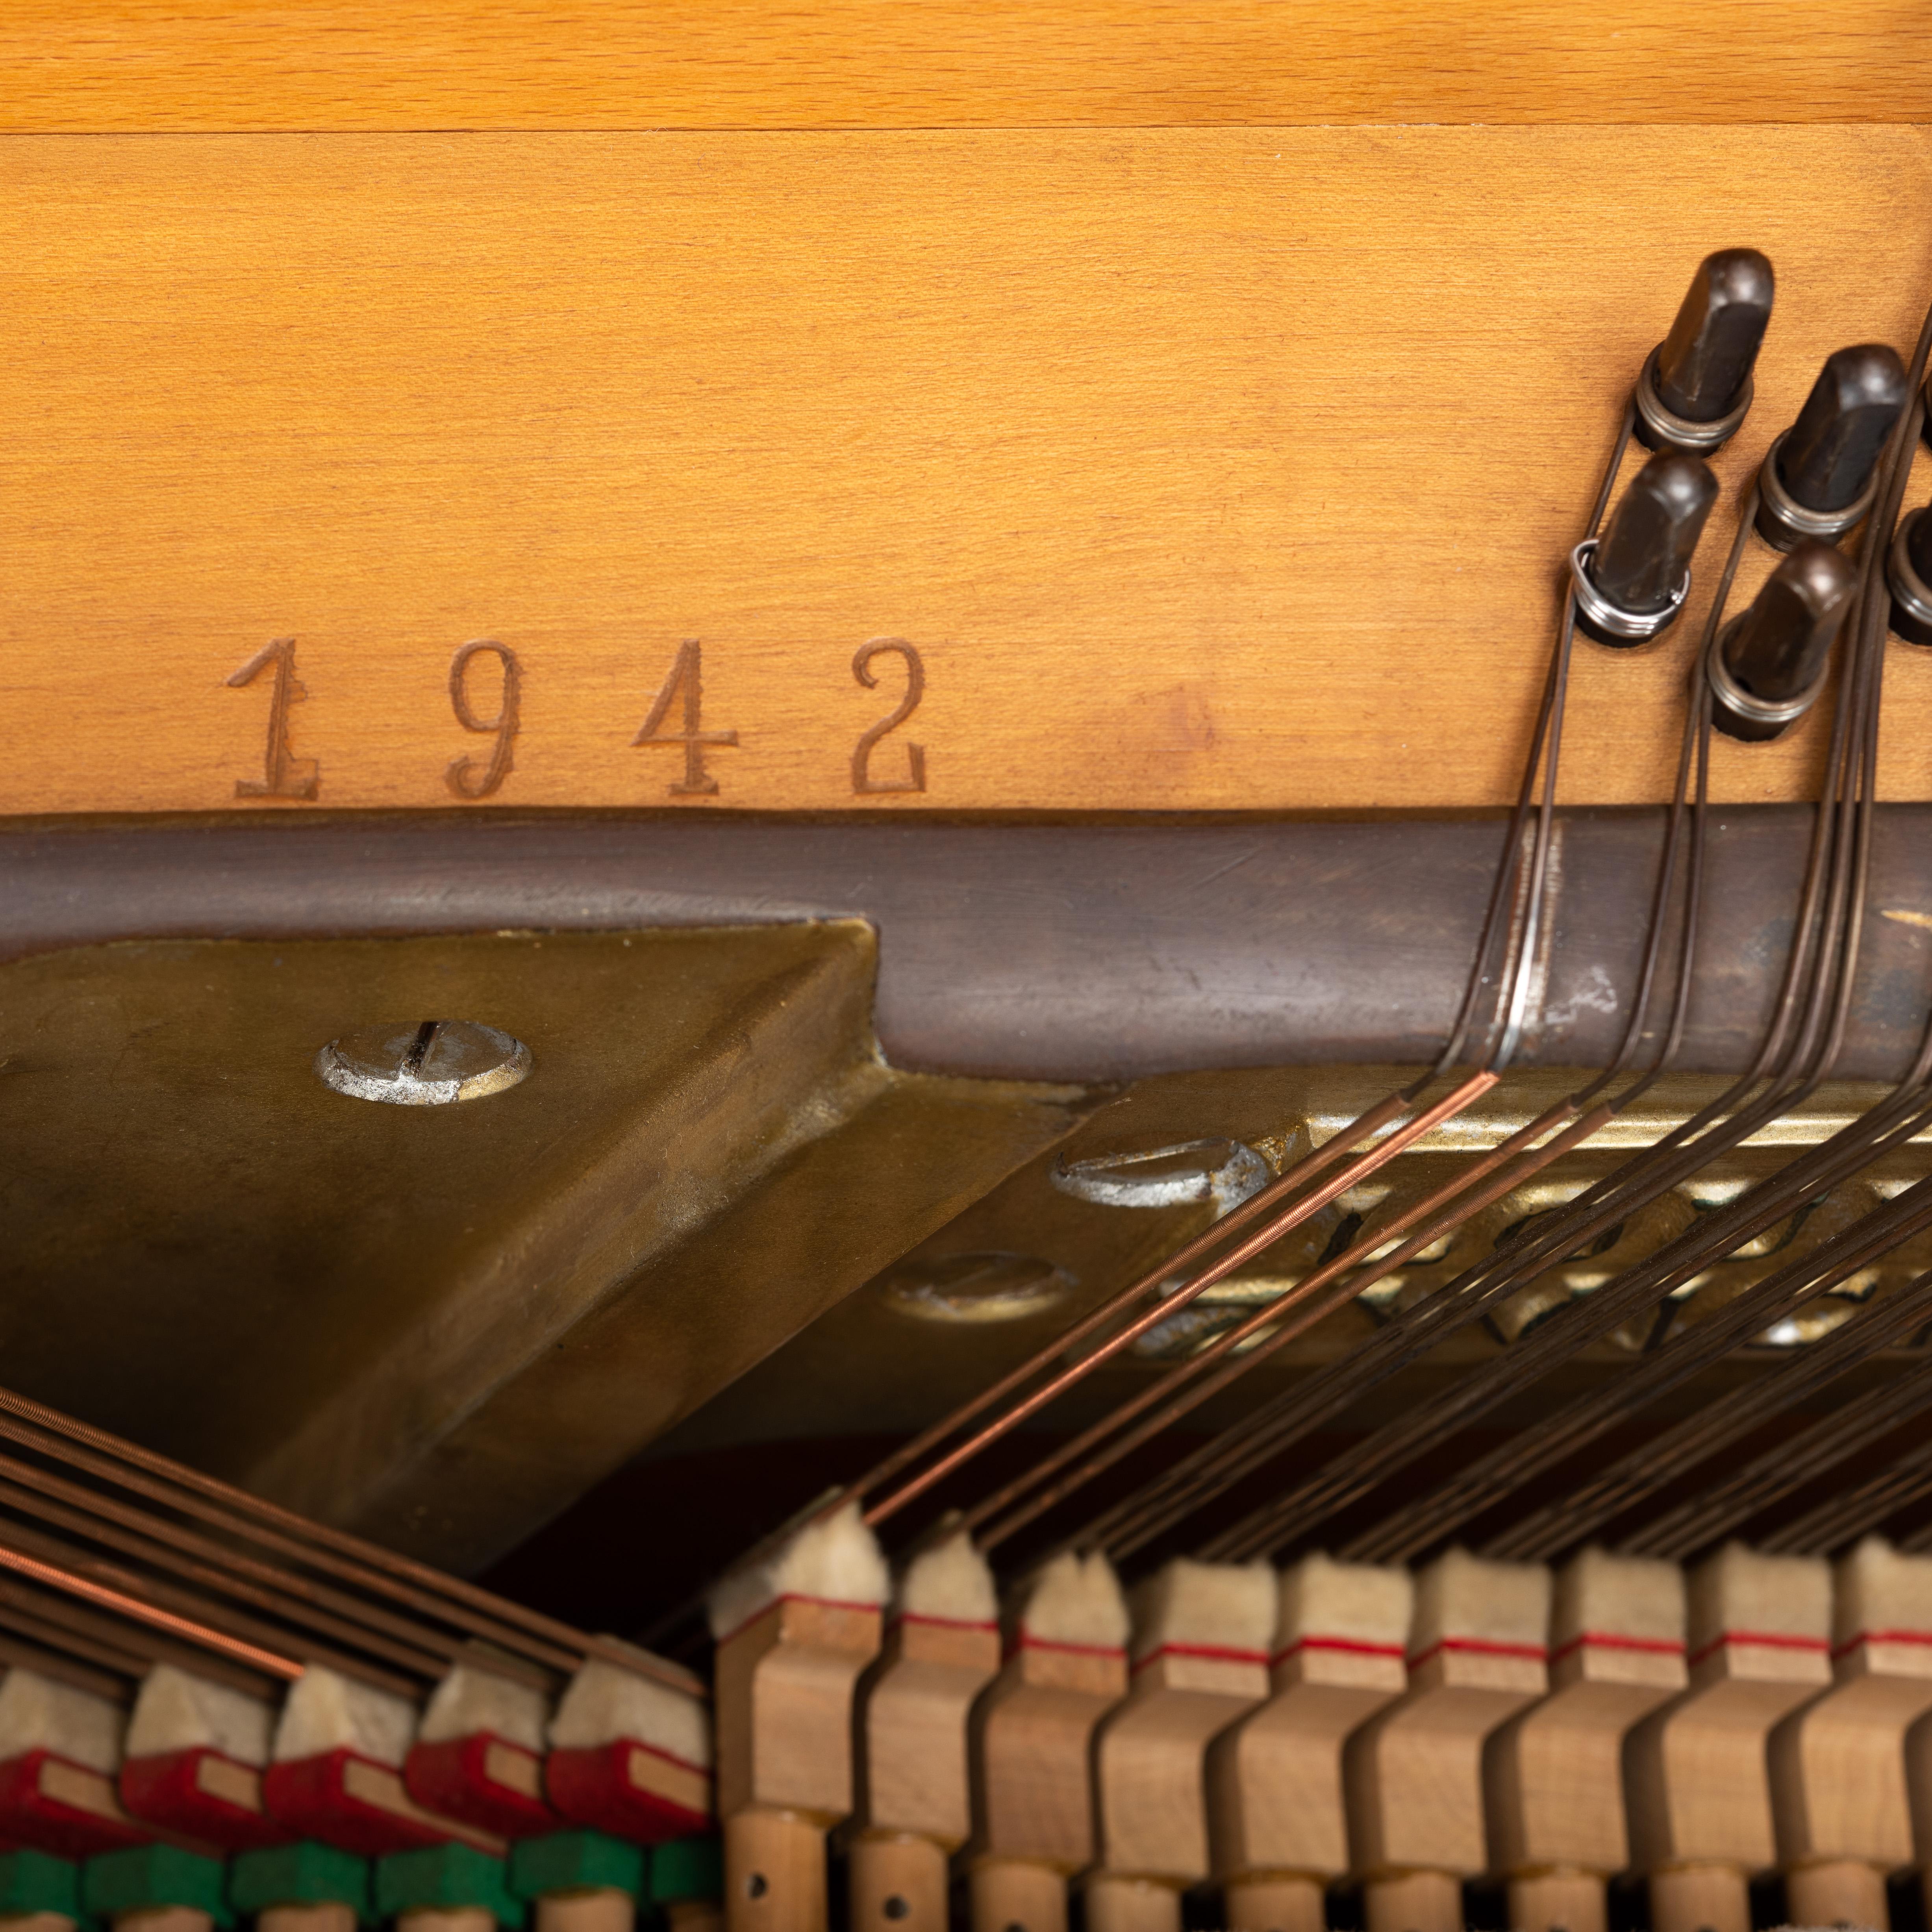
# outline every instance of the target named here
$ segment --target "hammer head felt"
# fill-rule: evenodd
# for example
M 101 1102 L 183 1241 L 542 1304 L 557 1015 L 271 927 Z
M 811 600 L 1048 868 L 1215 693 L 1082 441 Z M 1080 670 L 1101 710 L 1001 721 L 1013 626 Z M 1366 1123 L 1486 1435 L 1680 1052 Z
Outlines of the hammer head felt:
M 634 1740 L 695 1767 L 708 1768 L 712 1762 L 712 1736 L 704 1706 L 698 1698 L 600 1657 L 588 1660 L 572 1678 L 548 1727 L 548 1743 L 556 1749 L 593 1749 L 624 1740 Z
M 1460 1548 L 1453 1548 L 1419 1573 L 1409 1646 L 1412 1658 L 1456 1642 L 1492 1644 L 1540 1650 L 1548 1644 L 1552 1580 L 1547 1568 L 1540 1564 L 1495 1562 L 1478 1558 Z
M 162 1663 L 149 1670 L 137 1695 L 126 1739 L 126 1754 L 130 1759 L 200 1748 L 211 1748 L 243 1764 L 260 1766 L 268 1762 L 275 1720 L 274 1707 L 266 1700 Z
M 1763 1554 L 1734 1541 L 1694 1570 L 1689 1583 L 1688 1640 L 1693 1658 L 1718 1642 L 1762 1636 L 1823 1644 L 1829 1636 L 1832 1612 L 1831 1571 L 1822 1558 Z
M 998 1594 L 991 1568 L 967 1533 L 961 1531 L 920 1552 L 908 1564 L 898 1579 L 894 1606 L 901 1615 L 959 1623 L 993 1623 L 998 1618 Z
M 855 1501 L 824 1518 L 807 1520 L 797 1530 L 726 1574 L 709 1594 L 707 1608 L 712 1635 L 722 1642 L 772 1604 L 785 1598 L 802 1598 L 854 1606 L 883 1606 L 890 1594 L 890 1569 Z
M 1036 1642 L 1119 1649 L 1126 1645 L 1130 1627 L 1128 1606 L 1112 1567 L 1102 1552 L 1083 1556 L 1069 1552 L 1055 1557 L 1022 1581 L 1014 1592 L 1008 1613 L 1020 1636 Z
M 91 1691 L 41 1675 L 28 1668 L 8 1669 L 0 1684 L 0 1760 L 13 1759 L 34 1751 L 47 1751 L 97 1772 L 112 1774 L 122 1761 L 126 1718 L 116 1705 Z
M 409 1702 L 400 1696 L 339 1674 L 324 1666 L 311 1665 L 290 1687 L 274 1733 L 271 1757 L 276 1762 L 292 1762 L 344 1748 L 381 1764 L 399 1768 L 404 1763 L 416 1730 L 417 1714 Z
M 548 1700 L 538 1688 L 470 1663 L 460 1661 L 454 1665 L 434 1693 L 422 1718 L 419 1741 L 434 1744 L 486 1731 L 531 1751 L 543 1749 Z
M 1557 1574 L 1550 1635 L 1556 1650 L 1592 1636 L 1682 1646 L 1686 1637 L 1687 1600 L 1684 1575 L 1678 1564 L 1659 1559 L 1616 1555 L 1592 1545 L 1582 1551 Z
M 1278 1653 L 1310 1640 L 1325 1639 L 1400 1650 L 1407 1642 L 1414 1616 L 1414 1585 L 1409 1571 L 1398 1566 L 1342 1562 L 1316 1552 L 1281 1572 L 1274 1646 Z
M 1838 1648 L 1864 1639 L 1894 1633 L 1921 1637 L 1932 1634 L 1932 1557 L 1900 1552 L 1880 1537 L 1868 1536 L 1837 1562 L 1833 1578 L 1832 1641 Z
M 1277 1613 L 1277 1585 L 1274 1570 L 1264 1561 L 1243 1564 L 1209 1563 L 1177 1557 L 1137 1586 L 1131 1595 L 1132 1649 L 1138 1659 L 1170 1646 L 1246 1653 L 1261 1658 L 1267 1655 Z

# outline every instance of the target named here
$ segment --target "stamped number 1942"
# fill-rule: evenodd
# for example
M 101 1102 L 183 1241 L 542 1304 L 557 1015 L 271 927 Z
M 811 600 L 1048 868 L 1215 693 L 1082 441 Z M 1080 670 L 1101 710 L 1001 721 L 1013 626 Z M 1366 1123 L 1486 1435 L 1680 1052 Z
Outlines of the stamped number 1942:
M 514 768 L 524 672 L 518 652 L 495 639 L 466 642 L 454 654 L 448 673 L 448 693 L 455 723 L 463 731 L 490 740 L 488 752 L 458 755 L 450 760 L 443 775 L 447 789 L 458 800 L 476 802 L 496 794 Z M 708 761 L 712 753 L 739 746 L 737 731 L 704 727 L 702 644 L 685 639 L 631 743 L 636 747 L 670 750 L 680 755 L 667 792 L 674 798 L 716 796 L 721 786 Z M 912 718 L 925 693 L 925 670 L 920 650 L 905 639 L 880 637 L 862 645 L 850 662 L 853 677 L 865 689 L 877 688 L 896 670 L 904 679 L 899 700 L 860 736 L 850 753 L 850 788 L 855 796 L 922 793 L 926 790 L 926 750 L 922 744 L 898 739 L 904 756 L 892 760 L 899 776 L 876 774 L 873 764 L 884 741 Z M 268 700 L 262 776 L 236 781 L 237 798 L 314 801 L 320 795 L 321 773 L 317 760 L 294 755 L 290 712 L 308 693 L 296 674 L 296 639 L 275 638 L 226 680 L 236 688 L 267 682 Z

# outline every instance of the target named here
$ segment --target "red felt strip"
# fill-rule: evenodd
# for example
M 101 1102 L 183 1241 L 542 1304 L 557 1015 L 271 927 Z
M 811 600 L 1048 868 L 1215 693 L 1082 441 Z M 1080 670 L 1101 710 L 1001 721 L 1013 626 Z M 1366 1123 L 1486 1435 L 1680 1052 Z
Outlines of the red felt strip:
M 1642 1638 L 1610 1633 L 1586 1631 L 1568 1640 L 1550 1654 L 1552 1663 L 1587 1646 L 1653 1654 L 1682 1656 L 1686 1647 L 1681 1640 Z
M 1309 1636 L 1300 1639 L 1274 1654 L 1270 1659 L 1270 1664 L 1277 1664 L 1305 1649 L 1328 1650 L 1351 1654 L 1401 1658 L 1405 1655 L 1404 1646 L 1399 1643 L 1382 1643 L 1330 1636 Z
M 1266 1653 L 1260 1651 L 1204 1645 L 1168 1642 L 1135 1660 L 1131 1668 L 1136 1673 L 1165 1655 L 1195 1658 L 1264 1666 L 1268 1661 Z
M 1688 1660 L 1694 1666 L 1725 1645 L 1742 1644 L 1817 1652 L 1828 1652 L 1829 1646 L 1827 1639 L 1750 1631 L 1726 1630 L 1691 1654 Z
M 1408 1661 L 1410 1670 L 1415 1670 L 1439 1653 L 1457 1653 L 1520 1658 L 1541 1662 L 1546 1660 L 1548 1652 L 1544 1646 L 1498 1642 L 1473 1638 L 1444 1638 L 1424 1651 L 1409 1656 Z

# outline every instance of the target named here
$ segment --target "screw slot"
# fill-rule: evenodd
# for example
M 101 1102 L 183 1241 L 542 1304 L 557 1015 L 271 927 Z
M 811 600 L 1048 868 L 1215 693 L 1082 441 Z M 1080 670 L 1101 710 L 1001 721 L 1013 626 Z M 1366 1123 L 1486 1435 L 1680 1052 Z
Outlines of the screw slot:
M 959 1254 L 900 1264 L 881 1280 L 879 1290 L 886 1305 L 900 1313 L 935 1322 L 978 1323 L 1024 1319 L 1057 1304 L 1077 1284 L 1072 1275 L 1045 1258 L 1004 1252 Z
M 1194 1203 L 1210 1203 L 1217 1217 L 1264 1187 L 1274 1177 L 1267 1162 L 1256 1150 L 1235 1139 L 1214 1138 L 1109 1152 L 1070 1162 L 1061 1159 L 1049 1172 L 1054 1188 L 1082 1200 L 1112 1207 L 1160 1208 Z
M 473 1022 L 430 1020 L 374 1028 L 341 1036 L 321 1048 L 314 1061 L 315 1072 L 331 1089 L 352 1098 L 402 1106 L 441 1106 L 484 1097 L 519 1084 L 530 1072 L 532 1060 L 527 1046 L 499 1029 Z

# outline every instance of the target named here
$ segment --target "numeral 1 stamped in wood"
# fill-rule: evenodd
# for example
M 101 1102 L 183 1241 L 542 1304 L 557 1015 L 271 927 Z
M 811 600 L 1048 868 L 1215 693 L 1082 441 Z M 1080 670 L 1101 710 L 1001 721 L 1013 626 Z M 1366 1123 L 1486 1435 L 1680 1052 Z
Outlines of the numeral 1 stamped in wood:
M 738 746 L 738 734 L 736 730 L 706 731 L 701 728 L 701 648 L 699 639 L 683 640 L 669 676 L 656 697 L 632 744 L 638 746 L 680 746 L 685 754 L 682 782 L 673 783 L 667 788 L 671 796 L 710 796 L 718 794 L 718 782 L 706 768 L 706 748 Z M 682 697 L 682 730 L 673 732 L 662 730 L 673 703 Z
M 926 788 L 924 746 L 917 743 L 907 743 L 908 772 L 904 780 L 874 780 L 870 773 L 871 754 L 880 740 L 911 716 L 922 698 L 926 676 L 917 647 L 901 638 L 882 638 L 872 640 L 861 646 L 853 660 L 853 674 L 862 688 L 875 688 L 880 680 L 871 668 L 875 657 L 893 653 L 904 658 L 907 675 L 906 691 L 895 709 L 868 729 L 858 740 L 851 758 L 852 790 L 857 796 L 923 793 Z
M 320 770 L 316 760 L 294 758 L 290 746 L 290 710 L 293 704 L 307 698 L 306 688 L 295 676 L 295 638 L 276 638 L 225 681 L 230 688 L 250 686 L 264 669 L 273 664 L 274 674 L 266 734 L 262 780 L 237 780 L 234 794 L 238 797 L 262 797 L 311 801 L 318 796 Z
M 479 638 L 462 645 L 452 658 L 448 680 L 450 698 L 456 718 L 465 730 L 481 735 L 494 735 L 496 740 L 486 765 L 465 756 L 452 760 L 446 770 L 446 782 L 457 797 L 473 802 L 496 794 L 512 770 L 514 746 L 518 730 L 521 670 L 516 652 L 496 640 Z M 501 664 L 500 699 L 495 717 L 479 719 L 472 706 L 468 691 L 468 675 L 473 658 L 485 652 L 496 656 Z

